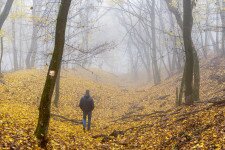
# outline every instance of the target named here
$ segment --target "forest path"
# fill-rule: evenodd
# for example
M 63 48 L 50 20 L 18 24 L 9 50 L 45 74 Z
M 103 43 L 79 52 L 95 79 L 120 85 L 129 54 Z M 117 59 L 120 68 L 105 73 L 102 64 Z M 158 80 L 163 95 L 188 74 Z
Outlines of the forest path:
M 224 72 L 225 61 L 221 59 L 215 59 L 201 66 L 201 99 L 206 103 L 199 103 L 195 106 L 189 107 L 184 106 L 175 108 L 175 90 L 178 85 L 181 78 L 180 76 L 175 76 L 165 81 L 161 84 L 153 87 L 148 86 L 136 89 L 126 89 L 111 85 L 96 82 L 78 77 L 74 77 L 74 75 L 67 72 L 62 72 L 60 95 L 60 101 L 58 109 L 52 106 L 52 112 L 53 116 L 50 123 L 49 134 L 49 149 L 108 149 L 112 148 L 119 149 L 161 149 L 178 147 L 179 148 L 189 149 L 192 147 L 213 147 L 222 148 L 225 137 L 225 118 L 225 107 L 206 102 L 210 100 L 215 101 L 224 99 L 225 83 L 225 70 Z M 4 84 L 0 83 L 0 148 L 6 147 L 27 148 L 37 149 L 37 142 L 33 134 L 36 126 L 38 115 L 38 105 L 40 101 L 40 97 L 44 83 L 46 71 L 42 70 L 24 70 L 4 75 Z M 92 95 L 95 101 L 96 107 L 93 113 L 93 127 L 91 132 L 84 133 L 80 122 L 82 117 L 82 113 L 78 106 L 80 98 L 86 89 L 90 89 Z

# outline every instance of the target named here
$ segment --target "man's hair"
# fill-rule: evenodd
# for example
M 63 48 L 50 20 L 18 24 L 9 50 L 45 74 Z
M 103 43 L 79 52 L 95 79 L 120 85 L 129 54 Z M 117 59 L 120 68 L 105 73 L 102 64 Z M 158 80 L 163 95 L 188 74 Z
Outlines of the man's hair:
M 90 95 L 90 90 L 86 90 L 85 94 L 88 95 Z

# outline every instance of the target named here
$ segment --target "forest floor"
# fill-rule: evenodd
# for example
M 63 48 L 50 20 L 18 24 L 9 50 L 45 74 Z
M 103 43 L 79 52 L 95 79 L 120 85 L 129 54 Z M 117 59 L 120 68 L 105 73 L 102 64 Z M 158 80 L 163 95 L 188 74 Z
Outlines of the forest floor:
M 225 103 L 220 101 L 225 100 L 225 60 L 217 58 L 201 65 L 201 101 L 191 106 L 185 106 L 175 107 L 175 92 L 180 83 L 181 75 L 176 75 L 166 80 L 159 85 L 155 86 L 146 86 L 138 89 L 132 88 L 123 88 L 113 85 L 106 84 L 82 78 L 64 70 L 61 76 L 60 102 L 58 109 L 52 106 L 51 119 L 49 130 L 49 138 L 48 149 L 123 149 L 198 149 L 225 149 Z M 38 149 L 38 143 L 33 134 L 36 126 L 38 115 L 38 106 L 45 79 L 46 70 L 25 70 L 5 74 L 0 83 L 0 149 Z M 78 106 L 80 98 L 86 89 L 90 89 L 94 99 L 96 107 L 93 113 L 92 128 L 91 132 L 83 132 L 81 123 L 82 113 Z

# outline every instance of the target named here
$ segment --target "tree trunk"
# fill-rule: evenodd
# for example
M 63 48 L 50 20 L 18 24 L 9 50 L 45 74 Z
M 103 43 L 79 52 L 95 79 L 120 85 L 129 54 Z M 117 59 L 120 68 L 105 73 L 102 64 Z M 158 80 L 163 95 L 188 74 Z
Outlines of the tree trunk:
M 182 91 L 186 90 L 184 88 L 186 87 L 184 86 L 185 82 L 184 84 L 185 79 L 186 71 L 184 67 L 183 77 L 182 75 L 181 85 L 178 97 L 178 100 L 180 104 L 182 103 L 183 95 L 184 92 Z
M 176 91 L 176 106 L 180 106 L 181 105 L 181 101 L 179 101 L 179 91 L 178 93 L 179 88 L 177 86 Z
M 183 21 L 182 18 L 177 8 L 171 5 L 172 1 L 173 0 L 164 0 L 167 4 L 168 8 L 175 16 L 178 24 L 181 30 L 183 30 L 183 36 L 185 51 L 186 60 L 184 70 L 184 72 L 179 95 L 183 95 L 183 88 L 185 88 L 185 100 L 186 104 L 190 105 L 193 103 L 193 99 L 198 100 L 199 100 L 200 80 L 199 60 L 198 59 L 197 53 L 193 44 L 192 38 L 191 35 L 193 22 L 192 11 L 193 7 L 191 1 L 192 0 L 183 0 L 184 17 Z M 192 89 L 193 79 L 193 73 L 194 75 L 194 90 L 198 91 L 194 91 L 195 93 L 193 94 L 193 87 Z
M 1 30 L 4 23 L 9 14 L 10 11 L 13 3 L 15 1 L 13 0 L 7 0 L 7 1 L 3 10 L 3 11 L 0 16 L 0 30 Z
M 217 49 L 216 50 L 216 54 L 219 55 L 220 48 L 219 37 L 219 32 L 220 34 L 219 29 L 219 24 L 220 18 L 219 20 L 220 12 L 220 2 L 219 1 L 221 0 L 217 0 L 217 12 L 216 21 L 217 19 L 216 23 L 217 27 L 216 34 L 216 45 Z
M 206 25 L 205 32 L 205 43 L 204 47 L 203 52 L 205 59 L 207 59 L 208 51 L 208 44 L 209 46 L 208 39 L 208 28 L 209 22 L 208 24 L 209 20 L 208 22 L 209 18 L 207 17 L 206 16 L 206 20 L 205 27 Z M 208 0 L 206 0 L 206 15 L 210 14 L 209 13 L 209 7 L 208 9 L 209 5 L 208 7 L 209 3 L 208 5 Z
M 41 147 L 45 147 L 47 143 L 47 136 L 50 118 L 50 114 L 51 102 L 52 97 L 57 76 L 60 66 L 62 59 L 65 41 L 65 34 L 67 19 L 68 14 L 71 2 L 71 0 L 62 0 L 61 3 L 58 14 L 56 26 L 55 41 L 55 45 L 52 58 L 50 64 L 47 75 L 45 85 L 43 91 L 39 108 L 39 117 L 37 127 L 35 133 L 36 137 L 41 141 Z
M 221 51 L 222 55 L 225 55 L 225 9 L 224 11 L 225 5 L 225 1 L 223 0 L 222 2 L 222 6 L 220 14 L 221 14 L 222 28 L 222 48 L 221 46 L 222 50 Z
M 199 95 L 200 85 L 200 69 L 198 56 L 196 51 L 195 48 L 193 53 L 194 63 L 194 67 L 193 69 L 194 73 L 194 77 L 193 92 L 193 100 L 195 101 L 199 101 L 200 99 Z
M 151 9 L 151 23 L 152 39 L 152 57 L 154 58 L 152 58 L 154 77 L 154 84 L 158 84 L 162 81 L 161 80 L 159 69 L 157 60 L 156 47 L 156 39 L 155 24 L 155 0 L 152 0 Z
M 209 32 L 209 36 L 213 46 L 214 52 L 216 55 L 217 53 L 218 48 L 217 50 L 217 44 L 213 37 L 212 32 Z
M 163 64 L 166 71 L 168 75 L 168 77 L 171 77 L 172 73 L 171 72 L 171 67 L 169 53 L 168 54 L 168 61 L 169 65 L 168 68 L 165 62 L 164 57 L 161 50 L 162 48 L 160 44 L 159 43 L 158 50 L 160 57 L 160 59 Z M 161 37 L 162 36 L 159 36 L 158 41 L 160 41 Z
M 16 41 L 15 37 L 16 39 L 15 30 L 15 21 L 13 18 L 12 23 L 12 34 L 13 38 L 12 43 L 13 41 L 12 45 L 13 43 L 13 57 L 14 67 L 14 71 L 18 70 L 18 57 L 16 45 Z
M 171 77 L 173 73 L 174 69 L 173 71 L 174 67 L 173 69 L 174 65 L 173 67 L 172 64 L 173 59 L 171 61 L 170 48 L 169 50 L 168 40 L 166 36 L 164 34 L 162 39 L 159 35 L 159 37 L 158 41 L 162 40 L 160 39 L 165 40 L 162 42 L 165 42 L 165 47 L 164 47 L 167 51 L 167 57 L 168 65 L 168 69 L 164 60 L 164 57 L 160 49 L 161 49 L 161 43 L 158 43 L 159 46 L 158 51 L 159 51 L 162 62 L 167 72 L 169 77 Z M 161 25 L 162 31 L 165 31 L 165 25 L 163 19 L 162 13 L 159 13 L 160 27 Z M 162 5 L 160 2 L 160 11 L 163 11 Z M 171 57 L 173 58 L 173 56 Z
M 36 25 L 33 30 L 32 41 L 31 47 L 32 46 L 31 48 L 33 48 L 32 53 L 30 60 L 30 62 L 31 68 L 35 66 L 36 57 L 37 53 L 38 43 L 37 45 L 37 40 L 38 38 L 37 37 L 38 33 Z
M 184 12 L 183 17 L 183 36 L 185 51 L 186 62 L 185 63 L 185 76 L 184 80 L 185 86 L 185 102 L 188 106 L 189 105 L 193 104 L 193 90 L 192 86 L 193 82 L 193 68 L 194 64 L 193 49 L 192 34 L 191 36 L 192 30 L 193 21 L 192 12 L 192 4 L 191 0 L 183 0 L 183 8 Z
M 22 59 L 23 61 L 23 57 L 22 48 L 23 50 L 22 45 L 22 20 L 20 20 L 20 35 L 19 48 L 19 54 L 20 52 L 19 57 L 19 67 L 20 69 L 23 68 Z
M 3 51 L 4 53 L 3 46 L 3 37 L 1 37 L 1 49 L 0 62 L 0 75 L 2 71 L 2 70 L 1 66 L 3 57 Z
M 3 10 L 0 16 L 0 30 L 2 30 L 2 27 L 5 21 L 8 16 L 11 9 L 12 5 L 14 1 L 15 0 L 7 0 L 7 1 Z M 1 67 L 1 66 L 3 55 L 4 50 L 3 49 L 3 37 L 1 37 L 1 49 L 0 64 L 0 74 L 2 70 Z
M 57 75 L 57 76 L 55 88 L 55 94 L 54 103 L 55 107 L 59 108 L 58 107 L 59 100 L 60 94 L 60 80 L 61 68 L 61 64 Z
M 222 50 L 221 51 L 222 55 L 225 55 L 225 27 L 223 27 L 222 32 Z
M 37 50 L 37 36 L 38 32 L 37 25 L 35 18 L 33 20 L 33 26 L 32 39 L 29 51 L 28 52 L 26 59 L 26 66 L 28 69 L 34 67 L 35 63 L 36 56 Z M 32 15 L 35 16 L 36 16 L 36 11 L 39 11 L 35 8 L 38 7 L 35 1 L 36 0 L 33 0 L 33 4 Z

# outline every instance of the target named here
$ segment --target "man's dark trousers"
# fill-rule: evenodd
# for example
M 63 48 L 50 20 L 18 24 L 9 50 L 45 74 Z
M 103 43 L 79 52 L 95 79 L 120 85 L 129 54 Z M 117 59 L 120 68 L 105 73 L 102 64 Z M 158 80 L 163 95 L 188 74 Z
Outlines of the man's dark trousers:
M 91 126 L 91 122 L 92 112 L 90 111 L 91 112 L 87 112 L 83 111 L 83 122 L 82 120 L 83 124 L 83 127 L 85 130 L 86 126 L 86 118 L 88 115 L 88 128 L 86 129 L 90 130 Z

